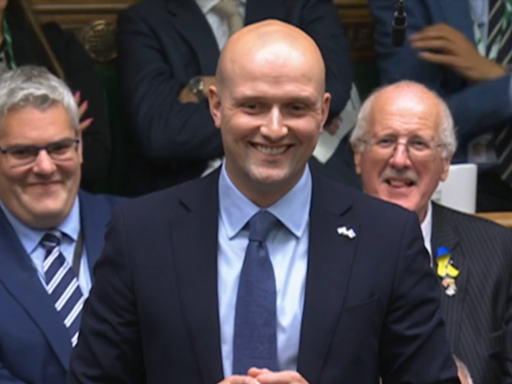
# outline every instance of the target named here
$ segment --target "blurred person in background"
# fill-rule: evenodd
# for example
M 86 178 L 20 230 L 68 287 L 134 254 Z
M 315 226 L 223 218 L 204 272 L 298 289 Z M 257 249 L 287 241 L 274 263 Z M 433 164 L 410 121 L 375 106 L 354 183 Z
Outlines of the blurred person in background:
M 403 80 L 410 80 L 418 82 L 437 92 L 448 105 L 457 128 L 458 150 L 454 155 L 454 162 L 476 162 L 479 167 L 477 201 L 477 211 L 512 211 L 512 206 L 512 105 L 512 76 L 510 72 L 512 53 L 512 27 L 511 18 L 512 0 L 404 0 L 407 19 L 407 39 L 403 47 L 395 47 L 392 43 L 392 24 L 397 0 L 369 0 L 368 4 L 375 20 L 375 45 L 382 84 L 388 84 Z M 485 156 L 480 156 L 472 150 L 477 142 L 485 143 Z
M 120 95 L 130 136 L 135 150 L 133 183 L 137 195 L 165 188 L 207 174 L 219 165 L 223 156 L 221 136 L 210 114 L 206 94 L 209 86 L 215 85 L 215 72 L 220 52 L 229 37 L 244 26 L 267 19 L 277 19 L 298 27 L 312 37 L 321 51 L 326 70 L 326 89 L 332 96 L 326 130 L 334 134 L 339 127 L 339 115 L 349 100 L 352 83 L 352 72 L 348 43 L 343 32 L 338 12 L 331 0 L 143 0 L 120 12 L 118 20 L 118 56 Z M 354 171 L 350 147 L 342 142 L 326 164 L 321 164 L 313 158 L 312 165 L 339 180 L 354 186 L 360 186 Z
M 23 66 L 4 73 L 0 78 L 0 384 L 65 384 L 71 351 L 78 339 L 82 307 L 93 282 L 92 270 L 101 252 L 105 230 L 113 207 L 122 200 L 112 196 L 91 194 L 79 189 L 83 157 L 82 132 L 79 127 L 78 108 L 71 92 L 65 84 L 43 67 Z
M 84 130 L 83 136 L 84 160 L 82 172 L 81 187 L 92 192 L 107 174 L 110 146 L 110 137 L 104 97 L 95 70 L 95 64 L 72 32 L 62 30 L 57 23 L 46 23 L 40 26 L 33 12 L 30 0 L 0 0 L 0 73 L 25 65 L 32 65 L 43 66 L 68 84 L 80 106 L 81 129 Z

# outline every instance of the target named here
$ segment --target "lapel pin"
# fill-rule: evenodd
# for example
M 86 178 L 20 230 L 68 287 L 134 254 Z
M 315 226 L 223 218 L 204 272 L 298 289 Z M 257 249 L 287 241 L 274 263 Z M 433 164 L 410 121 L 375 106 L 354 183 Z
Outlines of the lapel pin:
M 459 275 L 459 270 L 455 267 L 450 250 L 443 246 L 442 246 L 437 249 L 436 256 L 437 268 L 437 272 L 438 276 L 442 279 L 441 283 L 445 290 L 445 294 L 450 297 L 454 296 L 457 292 L 456 279 Z
M 350 239 L 352 239 L 356 237 L 356 234 L 352 228 L 348 229 L 346 228 L 348 227 L 345 226 L 337 228 L 337 233 L 340 235 L 348 237 Z

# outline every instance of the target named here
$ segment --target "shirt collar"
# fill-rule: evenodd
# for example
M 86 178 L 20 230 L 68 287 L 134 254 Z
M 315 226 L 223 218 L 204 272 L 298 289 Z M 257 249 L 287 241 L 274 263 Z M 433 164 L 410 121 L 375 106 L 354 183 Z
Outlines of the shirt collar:
M 421 229 L 423 236 L 425 248 L 428 250 L 432 263 L 431 237 L 432 233 L 432 204 L 430 201 L 428 206 L 427 213 L 425 217 L 425 218 L 421 224 Z
M 36 248 L 47 231 L 32 228 L 23 223 L 10 212 L 0 200 L 0 207 L 18 236 L 21 240 L 26 252 L 30 255 Z M 75 199 L 73 206 L 70 212 L 63 222 L 56 228 L 75 242 L 77 240 L 80 229 L 80 218 L 79 199 L 77 195 Z
M 201 10 L 203 14 L 206 14 L 211 11 L 211 9 L 220 1 L 218 0 L 195 0 L 197 4 Z M 247 0 L 239 0 L 240 5 L 245 5 L 246 1 Z
M 270 212 L 280 220 L 282 224 L 286 226 L 290 232 L 297 237 L 301 237 L 306 229 L 309 219 L 309 214 L 311 202 L 312 188 L 312 182 L 311 173 L 308 165 L 306 165 L 306 169 L 298 183 L 282 198 L 267 209 Z M 219 180 L 219 206 L 221 219 L 225 225 L 229 239 L 231 239 L 240 232 L 246 224 L 261 208 L 252 202 L 239 191 L 230 180 L 225 168 L 225 163 L 223 163 Z

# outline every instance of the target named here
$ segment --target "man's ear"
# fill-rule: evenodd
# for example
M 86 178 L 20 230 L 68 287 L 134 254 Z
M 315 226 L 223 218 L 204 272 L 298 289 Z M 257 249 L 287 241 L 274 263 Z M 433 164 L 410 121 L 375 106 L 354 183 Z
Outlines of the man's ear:
M 80 164 L 84 163 L 83 162 L 83 129 L 82 129 L 78 131 L 78 136 L 79 140 L 78 147 L 78 153 Z
M 360 151 L 360 148 L 358 148 L 357 144 L 353 144 L 351 145 L 354 155 L 355 170 L 358 175 L 361 175 L 361 159 L 362 155 Z
M 208 96 L 210 112 L 213 118 L 215 126 L 220 129 L 221 117 L 221 101 L 218 88 L 212 85 L 208 90 Z
M 447 179 L 452 158 L 453 157 L 449 156 L 441 160 L 442 162 L 442 172 L 440 176 L 440 181 L 444 181 Z
M 323 101 L 322 104 L 322 119 L 321 130 L 324 127 L 328 117 L 329 113 L 330 106 L 331 100 L 331 94 L 327 92 L 324 95 Z

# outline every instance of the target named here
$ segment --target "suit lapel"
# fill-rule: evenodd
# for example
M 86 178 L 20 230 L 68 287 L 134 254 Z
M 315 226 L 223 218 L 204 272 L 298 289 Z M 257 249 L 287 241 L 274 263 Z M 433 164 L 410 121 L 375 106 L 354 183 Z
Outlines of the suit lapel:
M 437 0 L 445 16 L 445 23 L 451 26 L 464 34 L 467 39 L 474 44 L 476 40 L 475 37 L 473 27 L 473 19 L 471 15 L 470 1 L 466 0 Z
M 337 228 L 345 226 L 354 230 L 357 235 L 359 228 L 358 220 L 352 215 L 350 209 L 351 203 L 343 199 L 343 196 L 334 196 L 332 191 L 321 180 L 314 176 L 312 202 L 309 226 L 309 239 L 308 266 L 306 284 L 306 292 L 302 322 L 298 363 L 298 371 L 310 382 L 319 382 L 321 370 L 341 314 L 357 243 L 357 237 L 352 239 L 338 234 Z
M 173 257 L 176 267 L 177 279 L 184 312 L 205 384 L 222 381 L 223 375 L 221 351 L 217 280 L 218 218 L 218 186 L 219 170 L 201 181 L 203 188 L 183 189 L 183 195 L 181 199 L 184 209 L 180 214 L 171 219 L 171 236 L 173 247 Z
M 219 47 L 212 30 L 208 22 L 197 5 L 195 1 L 187 0 L 169 0 L 168 4 L 168 8 L 171 14 L 172 22 L 175 27 L 191 45 L 197 55 L 200 65 L 202 75 L 214 75 L 215 73 L 219 56 Z
M 455 295 L 451 297 L 445 294 L 445 290 L 439 277 L 440 287 L 442 291 L 441 302 L 444 321 L 448 324 L 447 331 L 448 339 L 456 346 L 459 335 L 460 323 L 465 297 L 470 279 L 470 275 L 469 266 L 465 257 L 461 252 L 458 237 L 448 217 L 444 208 L 434 203 L 433 202 L 432 223 L 432 251 L 434 259 L 439 246 L 444 246 L 450 250 L 455 267 L 459 270 L 459 274 L 455 281 L 457 291 Z
M 38 277 L 37 272 L 13 228 L 0 208 L 0 247 L 1 251 L 0 264 L 0 282 L 20 304 L 45 335 L 51 347 L 57 356 L 63 367 L 67 370 L 71 351 L 70 336 L 54 306 L 54 305 Z

